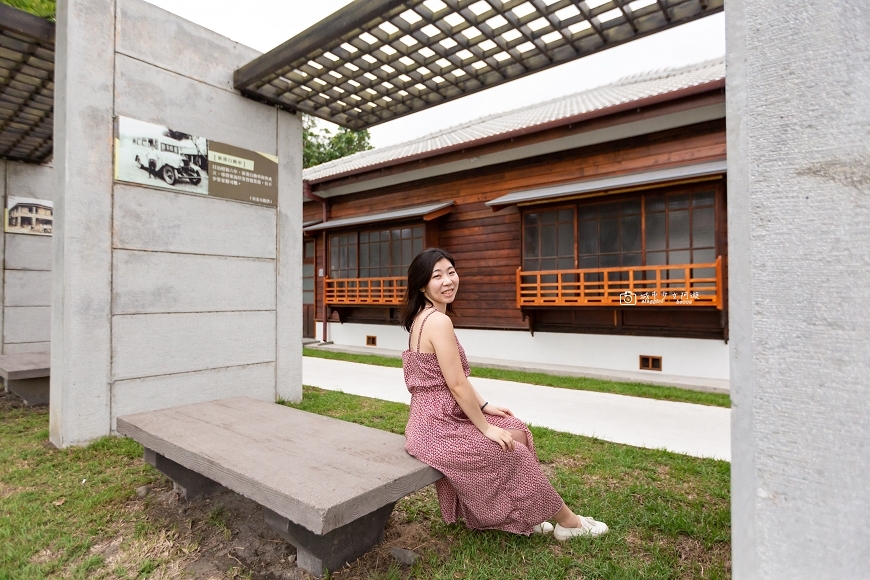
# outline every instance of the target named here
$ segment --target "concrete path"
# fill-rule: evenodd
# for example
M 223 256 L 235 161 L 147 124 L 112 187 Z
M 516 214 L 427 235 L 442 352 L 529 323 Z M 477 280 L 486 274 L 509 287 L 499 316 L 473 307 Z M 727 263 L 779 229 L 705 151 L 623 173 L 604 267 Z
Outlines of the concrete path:
M 672 375 L 654 371 L 622 371 L 607 369 L 552 364 L 469 356 L 468 360 L 472 367 L 479 367 L 542 373 L 554 375 L 582 377 L 606 380 L 668 386 L 705 392 L 730 393 L 730 380 Z M 368 355 L 377 355 L 400 359 L 402 351 L 375 347 L 360 347 L 327 343 L 311 340 L 304 346 L 326 351 Z
M 730 409 L 609 394 L 549 387 L 482 378 L 472 378 L 472 383 L 482 396 L 493 403 L 510 408 L 516 416 L 528 423 L 557 430 L 640 447 L 664 449 L 698 457 L 709 457 L 730 461 Z M 405 386 L 401 369 L 308 357 L 303 357 L 303 381 L 305 385 L 408 404 L 411 396 Z

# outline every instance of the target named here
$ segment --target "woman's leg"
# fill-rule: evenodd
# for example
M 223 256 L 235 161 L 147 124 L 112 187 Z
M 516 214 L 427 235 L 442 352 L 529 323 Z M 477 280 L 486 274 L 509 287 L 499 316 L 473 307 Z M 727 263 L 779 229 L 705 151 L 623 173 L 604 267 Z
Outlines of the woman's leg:
M 559 525 L 565 528 L 575 528 L 580 526 L 580 522 L 579 517 L 570 510 L 564 503 L 561 509 L 555 514 L 554 518 Z
M 505 429 L 510 433 L 512 437 L 515 442 L 521 443 L 528 448 L 528 442 L 526 434 L 524 431 L 515 429 Z

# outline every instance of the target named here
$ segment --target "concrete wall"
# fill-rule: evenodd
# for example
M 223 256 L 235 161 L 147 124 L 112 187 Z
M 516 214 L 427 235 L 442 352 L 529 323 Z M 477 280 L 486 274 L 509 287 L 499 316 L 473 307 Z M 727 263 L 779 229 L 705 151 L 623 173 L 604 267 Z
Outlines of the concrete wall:
M 870 282 L 870 6 L 866 2 L 784 3 L 774 0 L 729 0 L 726 4 L 728 60 L 728 144 L 732 426 L 733 578 L 738 579 L 870 579 L 870 440 Z
M 0 337 L 3 353 L 46 352 L 50 350 L 50 327 L 52 238 L 48 236 L 4 233 L 0 236 L 0 253 L 3 257 L 3 268 L 0 272 L 0 291 L 2 295 L 2 312 L 0 316 Z M 52 167 L 0 161 L 0 201 L 5 210 L 7 196 L 24 197 L 54 201 L 54 172 Z
M 525 331 L 457 329 L 456 333 L 468 356 L 475 357 L 571 366 L 621 371 L 639 372 L 639 355 L 662 356 L 663 371 L 645 371 L 653 377 L 663 374 L 697 378 L 729 380 L 729 346 L 720 340 L 659 337 L 617 336 L 585 334 L 536 332 L 534 336 Z M 398 326 L 350 323 L 329 323 L 328 338 L 336 344 L 359 347 L 366 346 L 366 335 L 377 336 L 377 347 L 398 350 L 407 349 L 408 333 Z M 316 326 L 317 335 L 322 332 L 322 324 Z
M 56 211 L 52 343 L 51 440 L 58 445 L 78 444 L 109 433 L 119 415 L 243 394 L 264 400 L 301 398 L 301 376 L 301 127 L 298 117 L 242 97 L 231 89 L 233 70 L 257 56 L 256 52 L 139 0 L 72 0 L 58 5 L 57 84 L 55 143 L 58 189 L 64 193 Z M 215 198 L 113 182 L 113 116 L 122 115 L 279 157 L 279 209 Z

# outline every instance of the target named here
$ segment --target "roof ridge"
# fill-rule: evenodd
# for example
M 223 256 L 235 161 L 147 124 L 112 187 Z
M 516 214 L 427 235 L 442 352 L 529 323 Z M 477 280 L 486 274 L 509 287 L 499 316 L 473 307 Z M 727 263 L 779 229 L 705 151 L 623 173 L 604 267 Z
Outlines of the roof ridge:
M 678 67 L 669 67 L 628 75 L 604 86 L 623 86 L 636 83 L 662 79 L 689 73 L 719 65 L 725 64 L 725 57 L 723 56 Z
M 384 150 L 394 147 L 406 146 L 418 141 L 423 141 L 434 138 L 494 119 L 545 106 L 581 95 L 612 87 L 622 86 L 666 78 L 692 72 L 724 63 L 724 57 L 717 58 L 678 67 L 670 67 L 624 76 L 612 82 L 599 85 L 557 97 L 501 112 L 493 113 L 479 117 L 418 137 L 390 145 L 380 149 Z

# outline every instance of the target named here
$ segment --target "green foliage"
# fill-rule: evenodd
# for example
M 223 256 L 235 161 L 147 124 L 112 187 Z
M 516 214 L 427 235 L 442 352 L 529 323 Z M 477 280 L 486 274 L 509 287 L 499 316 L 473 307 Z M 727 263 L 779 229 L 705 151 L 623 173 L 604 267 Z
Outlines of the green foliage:
M 334 134 L 328 128 L 318 132 L 315 118 L 308 115 L 303 115 L 303 167 L 307 168 L 347 156 L 358 152 L 373 149 L 369 142 L 370 136 L 367 130 L 353 131 L 342 127 Z
M 3 3 L 32 14 L 54 21 L 56 14 L 56 0 L 0 0 Z

